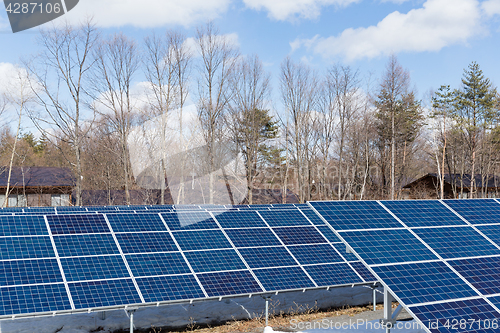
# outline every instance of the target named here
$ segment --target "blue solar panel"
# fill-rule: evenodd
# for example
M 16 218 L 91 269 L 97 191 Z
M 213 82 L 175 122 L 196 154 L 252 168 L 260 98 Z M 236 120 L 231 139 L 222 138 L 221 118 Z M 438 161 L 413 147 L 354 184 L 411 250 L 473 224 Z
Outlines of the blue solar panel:
M 142 254 L 126 255 L 126 259 L 131 270 L 134 276 L 156 276 L 160 275 L 183 274 L 190 273 L 191 271 L 180 253 L 153 253 L 149 254 Z
M 122 279 L 120 280 L 94 281 L 86 282 L 68 283 L 70 291 L 76 309 L 82 309 L 98 307 L 121 305 L 129 305 L 141 303 L 141 300 L 131 279 Z
M 440 202 L 435 200 L 420 200 L 416 201 L 408 200 L 402 201 L 382 201 L 383 204 L 403 222 L 409 227 L 438 226 L 463 225 L 467 225 L 464 221 L 457 216 Z
M 273 234 L 271 230 L 266 228 L 260 229 L 240 229 L 226 230 L 227 234 L 233 243 L 237 247 L 255 247 L 270 246 L 281 245 L 281 244 L 277 237 Z
M 107 214 L 106 216 L 114 232 L 130 232 L 153 231 L 167 231 L 166 227 L 161 219 L 158 214 L 149 214 L 145 213 L 137 214 L 130 214 Z
M 463 217 L 469 222 L 473 224 L 477 224 L 500 223 L 500 205 L 495 200 L 491 199 L 476 199 L 472 200 L 445 200 L 444 202 L 450 207 Z
M 185 252 L 185 256 L 195 272 L 199 273 L 202 272 L 207 272 L 231 270 L 243 270 L 247 268 L 238 255 L 235 250 L 215 250 L 213 251 L 207 251 Z
M 48 235 L 48 231 L 43 216 L 0 216 L 0 236 L 18 236 L 41 235 Z
M 81 215 L 48 215 L 47 218 L 50 228 L 53 234 L 74 234 L 97 233 L 106 233 L 110 232 L 106 222 L 103 216 L 98 214 L 92 215 L 89 214 L 85 215 L 79 214 Z
M 271 211 L 259 211 L 260 214 L 264 219 L 271 227 L 284 226 L 309 226 L 312 224 L 298 210 L 273 210 Z
M 150 232 L 148 233 L 129 233 L 117 234 L 116 237 L 119 243 L 123 253 L 139 253 L 162 252 L 167 252 L 178 251 L 178 250 L 171 236 L 168 232 Z
M 293 267 L 275 268 L 254 270 L 254 273 L 267 291 L 278 291 L 292 289 L 311 288 L 316 286 L 314 284 L 299 266 Z
M 304 244 L 323 243 L 327 243 L 327 240 L 313 227 L 288 227 L 286 228 L 274 228 L 275 232 L 285 245 Z
M 56 259 L 46 259 L 42 260 L 28 260 L 0 262 L 0 286 L 10 286 L 26 284 L 52 283 L 63 282 L 62 276 Z
M 342 243 L 341 239 L 337 237 L 333 231 L 327 226 L 317 226 L 318 229 L 323 235 L 327 239 L 332 243 Z
M 312 202 L 310 203 L 327 222 L 337 230 L 371 229 L 376 228 L 385 228 L 385 229 L 402 227 L 402 225 L 395 219 L 380 205 L 376 202 L 372 201 L 339 201 L 337 202 Z
M 258 284 L 249 271 L 232 271 L 230 272 L 223 272 L 199 274 L 198 277 L 209 297 L 218 296 L 247 294 L 261 292 L 263 291 Z
M 326 224 L 313 210 L 309 209 L 301 209 L 302 213 L 306 215 L 306 216 L 314 225 L 323 226 Z
M 343 232 L 342 235 L 347 242 L 361 257 L 368 265 L 429 260 L 436 260 L 438 258 L 407 230 L 372 230 L 370 231 L 363 231 Z
M 220 230 L 208 230 L 204 231 L 194 231 L 174 232 L 173 235 L 177 241 L 182 250 L 186 251 L 193 250 L 221 249 L 227 248 L 231 248 L 231 245 L 224 235 Z
M 500 245 L 500 225 L 486 225 L 484 226 L 477 226 L 477 229 L 494 242 L 498 245 Z
M 290 246 L 288 248 L 299 262 L 299 263 L 304 265 L 311 264 L 329 263 L 338 262 L 343 262 L 343 260 L 332 246 L 328 244 L 314 244 L 316 245 Z
M 359 275 L 366 281 L 377 281 L 377 279 L 366 267 L 363 263 L 358 261 L 359 262 L 350 262 L 350 264 Z
M 346 261 L 358 261 L 359 259 L 353 253 L 349 252 L 347 252 L 346 247 L 347 246 L 343 243 L 334 243 L 336 244 L 332 244 L 337 250 L 340 254 Z
M 425 263 L 417 263 L 397 265 L 372 267 L 375 272 L 401 299 L 406 305 L 472 297 L 480 296 L 470 287 L 455 273 L 442 262 L 429 262 Z
M 55 257 L 55 255 L 51 241 L 48 236 L 43 236 L 39 237 L 16 237 L 0 238 L 0 260 L 38 258 L 48 258 Z
M 293 266 L 298 264 L 284 247 L 262 247 L 260 248 L 245 248 L 239 250 L 241 254 L 247 263 L 251 268 L 277 267 L 284 266 Z
M 490 257 L 488 258 L 480 258 L 449 261 L 449 262 L 460 274 L 466 278 L 469 283 L 470 283 L 484 295 L 500 294 L 500 257 Z
M 254 211 L 229 211 L 214 215 L 215 217 L 220 224 L 223 228 L 245 228 L 262 227 L 266 227 L 266 225 L 259 215 Z
M 168 226 L 172 230 L 184 230 L 215 229 L 219 229 L 218 225 L 215 222 L 208 212 L 180 212 L 178 213 L 165 213 L 161 214 Z
M 453 258 L 470 257 L 500 254 L 500 250 L 490 243 L 476 231 L 469 227 L 449 227 L 445 228 L 416 229 L 415 232 L 440 255 L 444 258 Z
M 340 263 L 336 264 L 319 265 L 307 266 L 304 267 L 309 274 L 318 286 L 330 286 L 347 284 L 362 283 L 363 281 L 349 265 L 345 263 Z
M 429 331 L 433 332 L 448 333 L 468 332 L 475 333 L 489 333 L 498 331 L 490 326 L 495 323 L 498 325 L 500 314 L 490 305 L 484 299 L 474 299 L 444 303 L 417 306 L 411 308 L 412 312 L 420 319 L 424 326 L 430 328 L 437 327 Z
M 119 254 L 119 251 L 111 234 L 84 234 L 82 235 L 74 235 L 54 236 L 54 242 L 60 257 L 79 256 L 101 255 L 114 254 Z
M 64 284 L 53 284 L 26 286 L 18 286 L 14 287 L 0 288 L 0 315 L 30 314 L 56 311 L 71 310 L 71 306 Z
M 196 299 L 205 297 L 203 292 L 193 275 L 179 275 L 177 276 L 152 277 L 150 278 L 138 278 L 137 283 L 146 303 L 147 302 L 155 302 L 177 300 Z
M 80 257 L 74 258 L 61 258 L 61 262 L 67 281 L 82 281 L 91 280 L 110 279 L 128 277 L 130 276 L 121 256 L 115 256 Z

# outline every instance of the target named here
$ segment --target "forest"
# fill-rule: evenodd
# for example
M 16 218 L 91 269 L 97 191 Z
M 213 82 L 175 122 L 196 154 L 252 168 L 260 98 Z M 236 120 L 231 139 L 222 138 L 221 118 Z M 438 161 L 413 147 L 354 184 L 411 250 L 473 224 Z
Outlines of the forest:
M 444 174 L 499 175 L 498 159 L 500 146 L 500 97 L 495 86 L 476 62 L 465 64 L 461 81 L 438 83 L 440 89 L 418 94 L 409 73 L 394 55 L 388 58 L 381 77 L 373 78 L 348 65 L 336 64 L 321 72 L 289 57 L 282 60 L 278 77 L 273 78 L 257 55 L 242 55 L 238 47 L 211 22 L 199 26 L 193 37 L 174 30 L 149 35 L 143 40 L 135 40 L 122 34 L 105 35 L 90 20 L 78 26 L 65 25 L 40 31 L 37 41 L 40 53 L 24 57 L 16 67 L 16 74 L 0 98 L 1 125 L 0 142 L 0 164 L 5 171 L 14 166 L 70 167 L 75 177 L 74 201 L 77 206 L 81 204 L 83 190 L 124 190 L 126 203 L 130 203 L 130 191 L 145 187 L 136 169 L 152 168 L 154 181 L 161 192 L 161 203 L 167 203 L 167 190 L 175 204 L 184 203 L 184 184 L 189 182 L 188 165 L 199 163 L 198 173 L 207 173 L 207 192 L 201 203 L 217 203 L 214 183 L 235 181 L 236 173 L 244 180 L 245 196 L 248 203 L 254 203 L 253 195 L 257 189 L 274 189 L 294 192 L 301 203 L 310 200 L 340 200 L 401 199 L 404 185 L 427 173 L 437 173 L 436 196 L 443 197 Z M 242 162 L 241 171 L 232 173 L 224 168 L 226 156 L 237 156 Z M 486 194 L 472 180 L 470 197 L 482 197 Z M 130 141 L 142 139 L 139 149 Z M 221 176 L 210 171 L 222 169 Z M 189 150 L 192 154 L 179 154 Z

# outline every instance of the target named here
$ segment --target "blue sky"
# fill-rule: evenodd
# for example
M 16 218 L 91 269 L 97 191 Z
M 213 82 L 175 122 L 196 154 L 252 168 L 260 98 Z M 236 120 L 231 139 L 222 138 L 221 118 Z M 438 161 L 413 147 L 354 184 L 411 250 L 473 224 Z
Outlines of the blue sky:
M 496 84 L 500 85 L 500 67 L 497 62 L 500 51 L 500 0 L 277 0 L 97 0 L 82 0 L 71 12 L 56 20 L 68 19 L 72 22 L 77 22 L 90 14 L 106 33 L 121 31 L 139 41 L 152 31 L 160 32 L 168 28 L 178 29 L 193 37 L 196 26 L 213 19 L 223 34 L 233 34 L 241 48 L 242 54 L 258 54 L 274 77 L 273 88 L 275 99 L 279 98 L 278 75 L 281 61 L 289 54 L 295 61 L 304 61 L 320 72 L 335 63 L 339 63 L 357 68 L 363 76 L 371 75 L 374 82 L 380 78 L 390 53 L 396 54 L 401 64 L 410 71 L 413 82 L 421 98 L 430 89 L 436 89 L 443 83 L 457 88 L 464 69 L 473 61 L 477 61 L 486 75 Z M 2 68 L 19 61 L 20 57 L 36 53 L 38 49 L 35 42 L 37 29 L 14 34 L 10 30 L 3 6 L 0 10 L 0 64 L 0 80 L 2 80 Z

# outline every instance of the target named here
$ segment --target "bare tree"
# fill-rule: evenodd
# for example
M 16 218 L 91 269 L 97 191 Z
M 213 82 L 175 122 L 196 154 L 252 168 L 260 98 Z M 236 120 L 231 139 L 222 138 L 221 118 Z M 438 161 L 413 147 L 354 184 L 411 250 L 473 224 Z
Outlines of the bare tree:
M 179 122 L 180 128 L 181 147 L 184 147 L 183 141 L 182 120 L 182 110 L 188 94 L 188 80 L 191 64 L 192 55 L 185 42 L 186 38 L 181 34 L 174 31 L 168 31 L 164 37 L 159 37 L 154 35 L 145 39 L 146 53 L 145 59 L 146 77 L 149 83 L 149 87 L 152 97 L 150 103 L 153 116 L 160 119 L 161 160 L 161 204 L 165 204 L 165 191 L 168 184 L 166 171 L 167 159 L 167 144 L 166 140 L 169 111 L 175 108 L 180 108 Z M 180 186 L 177 201 L 178 204 L 182 195 L 183 181 L 183 167 L 181 167 Z
M 282 99 L 291 120 L 291 125 L 284 129 L 289 132 L 291 153 L 295 163 L 299 198 L 301 202 L 309 199 L 310 191 L 310 170 L 309 159 L 312 147 L 311 142 L 312 141 L 313 123 L 318 119 L 313 114 L 316 99 L 318 83 L 314 74 L 309 67 L 304 64 L 296 64 L 288 57 L 281 63 L 281 73 L 280 78 Z
M 121 154 L 120 158 L 123 170 L 123 183 L 125 191 L 125 198 L 126 204 L 130 204 L 130 192 L 131 180 L 130 159 L 127 141 L 133 122 L 135 108 L 132 93 L 132 80 L 139 66 L 140 61 L 138 49 L 134 41 L 121 34 L 117 34 L 102 43 L 98 49 L 96 55 L 97 61 L 94 85 L 97 94 L 94 107 L 108 121 L 110 125 L 116 132 L 119 138 Z
M 237 63 L 239 51 L 227 36 L 221 35 L 212 22 L 210 22 L 205 25 L 197 29 L 196 38 L 197 45 L 200 51 L 202 63 L 200 69 L 200 76 L 198 82 L 199 97 L 198 108 L 199 115 L 207 143 L 208 159 L 209 183 L 209 203 L 214 204 L 214 188 L 215 150 L 216 142 L 221 139 L 222 133 L 223 115 L 230 100 L 230 78 Z
M 81 154 L 83 139 L 87 134 L 95 117 L 86 100 L 88 96 L 88 78 L 95 61 L 92 56 L 92 51 L 98 42 L 99 34 L 92 22 L 89 20 L 78 26 L 74 27 L 67 23 L 62 27 L 54 27 L 50 29 L 41 31 L 38 43 L 43 47 L 43 51 L 32 60 L 24 63 L 30 74 L 30 85 L 43 112 L 30 112 L 30 117 L 39 131 L 49 140 L 57 146 L 57 142 L 61 140 L 69 144 L 73 153 L 73 157 L 69 156 L 61 150 L 66 160 L 74 167 L 76 175 L 76 204 L 81 205 L 82 182 L 83 168 Z

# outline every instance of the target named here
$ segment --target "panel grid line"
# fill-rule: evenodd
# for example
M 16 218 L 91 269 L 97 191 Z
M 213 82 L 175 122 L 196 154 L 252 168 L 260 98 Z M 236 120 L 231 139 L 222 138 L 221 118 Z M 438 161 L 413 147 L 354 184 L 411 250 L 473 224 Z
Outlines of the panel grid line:
M 284 243 L 281 239 L 276 233 L 269 225 L 267 221 L 263 218 L 259 211 L 255 211 L 269 228 L 274 235 L 279 241 L 282 245 L 287 251 L 301 269 L 308 277 L 314 284 L 317 288 L 319 286 L 316 282 L 305 269 L 300 263 L 297 259 Z M 321 233 L 322 237 L 325 237 L 322 235 Z
M 131 278 L 136 290 L 137 291 L 142 303 L 145 303 L 145 301 L 141 291 L 137 283 L 136 279 L 131 270 L 127 260 L 120 245 L 111 225 L 105 213 L 103 215 L 106 222 L 117 247 L 118 247 L 119 252 L 124 263 Z
M 213 212 L 209 212 L 209 213 L 219 227 L 222 232 L 237 254 L 251 274 L 263 291 L 267 291 L 266 289 L 261 282 L 257 277 L 240 252 L 222 227 L 221 225 L 214 215 Z
M 44 220 L 49 234 L 50 239 L 55 255 L 63 281 L 66 290 L 70 303 L 72 309 L 75 310 L 75 306 L 72 297 L 66 277 L 64 272 L 60 258 L 58 254 L 58 251 L 56 247 L 55 242 L 53 238 L 52 232 L 49 225 L 48 220 L 46 216 L 44 216 Z
M 189 269 L 191 273 L 194 277 L 202 291 L 206 298 L 210 297 L 209 296 L 195 272 L 193 268 L 185 255 L 183 250 L 181 248 L 175 237 L 172 237 L 173 240 L 179 252 L 183 258 Z M 169 232 L 171 232 L 169 227 L 168 226 L 168 225 L 162 216 L 161 213 L 157 213 L 165 226 Z

